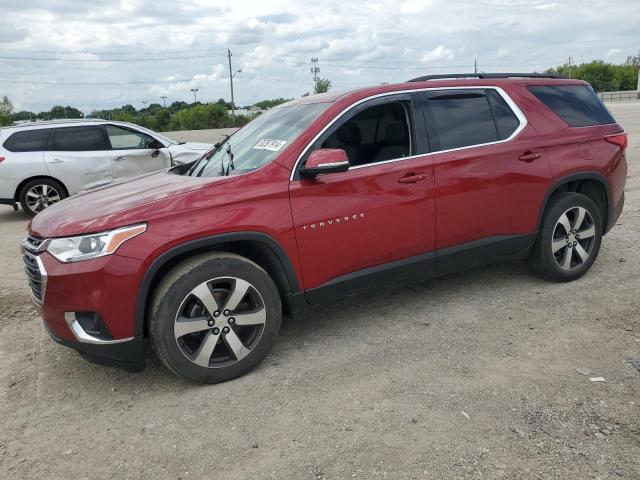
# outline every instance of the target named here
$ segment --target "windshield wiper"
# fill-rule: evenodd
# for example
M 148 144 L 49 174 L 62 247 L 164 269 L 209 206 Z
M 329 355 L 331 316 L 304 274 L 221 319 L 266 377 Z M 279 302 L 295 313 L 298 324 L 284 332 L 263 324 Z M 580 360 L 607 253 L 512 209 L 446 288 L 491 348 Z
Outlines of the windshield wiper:
M 227 144 L 227 149 L 226 153 L 227 153 L 229 157 L 229 161 L 227 163 L 227 167 L 226 171 L 225 176 L 228 176 L 230 171 L 229 169 L 234 170 L 235 170 L 234 162 L 233 161 L 234 155 L 232 152 L 230 143 Z
M 230 136 L 225 134 L 224 136 L 225 138 L 220 142 L 214 145 L 214 149 L 206 160 L 203 165 L 195 176 L 200 177 L 211 159 L 218 150 L 229 140 Z M 199 162 L 194 165 L 193 171 L 195 171 L 197 166 Z

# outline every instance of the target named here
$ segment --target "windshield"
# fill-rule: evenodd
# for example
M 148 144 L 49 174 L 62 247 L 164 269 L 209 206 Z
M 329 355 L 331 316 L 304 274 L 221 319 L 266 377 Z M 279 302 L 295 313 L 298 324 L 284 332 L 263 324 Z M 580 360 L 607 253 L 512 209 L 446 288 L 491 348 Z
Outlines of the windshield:
M 230 137 L 218 148 L 206 154 L 189 169 L 186 175 L 199 176 L 206 176 L 231 175 L 245 173 L 256 169 L 269 162 L 317 118 L 327 107 L 330 103 L 316 103 L 278 107 L 272 109 L 257 117 Z

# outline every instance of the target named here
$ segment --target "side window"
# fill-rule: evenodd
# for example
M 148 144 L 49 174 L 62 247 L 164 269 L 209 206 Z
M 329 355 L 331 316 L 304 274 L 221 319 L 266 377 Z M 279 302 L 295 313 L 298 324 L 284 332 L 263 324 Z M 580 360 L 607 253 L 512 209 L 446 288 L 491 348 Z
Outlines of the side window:
M 4 148 L 12 152 L 27 152 L 40 151 L 44 150 L 48 141 L 52 129 L 35 129 L 16 132 L 7 138 L 3 145 Z
M 104 138 L 102 131 L 98 126 L 82 126 L 80 127 L 73 127 L 59 128 L 55 129 L 53 143 L 51 150 L 56 151 L 91 151 L 108 150 Z
M 106 125 L 106 129 L 111 145 L 112 149 L 147 149 L 152 138 L 144 134 L 116 126 L 112 125 Z
M 355 166 L 381 162 L 382 161 L 402 158 L 411 155 L 412 146 L 411 144 L 410 105 L 409 101 L 394 101 L 387 103 L 375 105 L 360 111 L 332 131 L 322 143 L 320 148 L 339 148 L 346 151 L 351 165 Z
M 547 86 L 530 86 L 526 88 L 571 127 L 580 127 L 615 123 L 615 121 L 599 98 L 591 87 L 582 85 L 551 85 Z
M 429 119 L 430 128 L 434 132 L 438 145 L 432 145 L 432 151 L 445 150 L 494 142 L 498 140 L 498 135 L 487 97 L 481 93 L 450 93 L 444 91 L 433 94 L 428 96 Z
M 519 126 L 520 122 L 514 113 L 505 101 L 503 97 L 495 90 L 486 90 L 486 94 L 493 114 L 498 132 L 498 136 L 501 141 L 511 136 Z

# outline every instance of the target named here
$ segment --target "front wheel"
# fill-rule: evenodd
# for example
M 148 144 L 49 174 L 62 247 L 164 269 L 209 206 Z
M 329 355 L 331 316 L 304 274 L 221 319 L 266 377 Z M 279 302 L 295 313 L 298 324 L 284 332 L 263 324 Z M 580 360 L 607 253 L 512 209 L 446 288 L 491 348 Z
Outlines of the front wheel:
M 602 215 L 596 204 L 588 197 L 579 193 L 569 192 L 557 196 L 552 204 L 545 214 L 529 263 L 535 273 L 547 279 L 554 281 L 570 281 L 579 278 L 589 270 L 597 257 L 600 248 L 602 236 Z
M 150 334 L 156 353 L 165 366 L 176 374 L 193 381 L 205 383 L 217 383 L 238 377 L 249 371 L 264 359 L 271 349 L 278 334 L 282 318 L 280 297 L 273 281 L 263 269 L 246 258 L 231 253 L 211 253 L 194 257 L 175 267 L 162 281 L 156 290 L 153 301 L 149 326 Z

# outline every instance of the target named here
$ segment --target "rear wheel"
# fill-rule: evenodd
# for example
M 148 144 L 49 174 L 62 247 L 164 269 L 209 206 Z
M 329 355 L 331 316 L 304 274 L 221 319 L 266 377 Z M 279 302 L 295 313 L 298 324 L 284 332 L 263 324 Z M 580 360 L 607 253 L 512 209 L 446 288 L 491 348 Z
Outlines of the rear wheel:
M 227 253 L 216 253 L 197 256 L 177 266 L 163 279 L 154 296 L 150 326 L 150 333 L 156 353 L 163 363 L 176 374 L 194 381 L 206 383 L 217 383 L 235 378 L 247 372 L 264 359 L 273 346 L 281 324 L 281 303 L 277 288 L 267 273 L 256 264 L 243 257 Z
M 537 242 L 529 262 L 534 272 L 547 279 L 555 281 L 569 281 L 579 278 L 590 269 L 598 254 L 600 248 L 602 236 L 602 215 L 597 206 L 589 197 L 578 193 L 570 192 L 559 195 L 546 213 L 539 232 Z
M 29 215 L 33 216 L 49 206 L 67 197 L 64 187 L 58 182 L 52 179 L 42 178 L 29 181 L 22 187 L 19 193 L 19 200 L 24 211 Z

